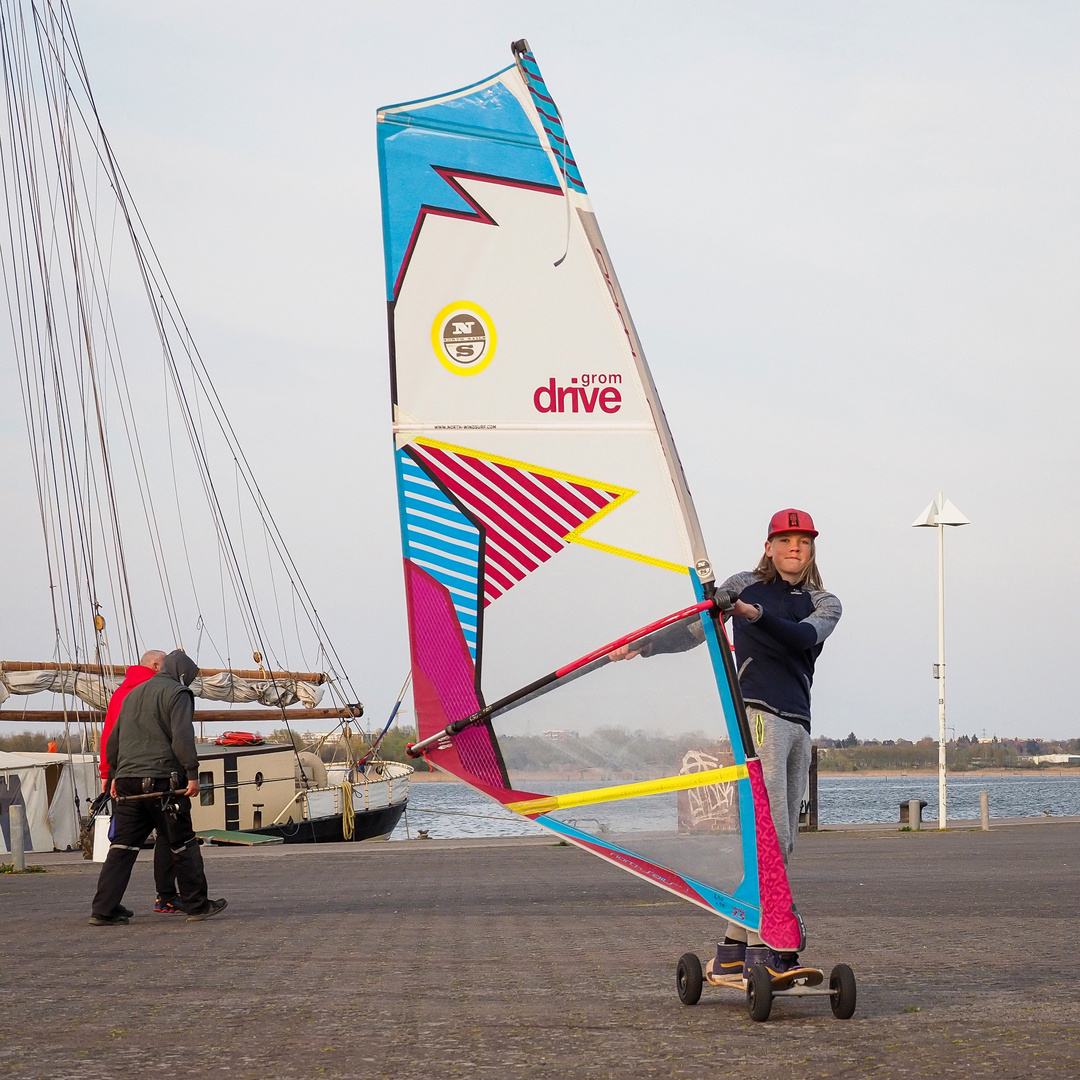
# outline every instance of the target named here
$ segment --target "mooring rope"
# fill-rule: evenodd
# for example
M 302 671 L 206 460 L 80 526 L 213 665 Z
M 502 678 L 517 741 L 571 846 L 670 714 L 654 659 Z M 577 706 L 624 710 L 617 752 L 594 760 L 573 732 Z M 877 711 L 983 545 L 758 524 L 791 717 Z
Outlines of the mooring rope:
M 340 784 L 342 799 L 342 831 L 344 840 L 349 841 L 353 839 L 354 833 L 354 823 L 353 790 L 351 782 L 347 779 Z

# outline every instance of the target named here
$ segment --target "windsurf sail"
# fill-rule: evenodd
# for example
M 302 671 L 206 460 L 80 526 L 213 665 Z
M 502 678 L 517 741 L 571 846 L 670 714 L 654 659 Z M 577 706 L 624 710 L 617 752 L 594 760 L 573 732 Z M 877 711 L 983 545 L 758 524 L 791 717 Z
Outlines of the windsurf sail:
M 466 88 L 378 110 L 378 125 L 396 463 L 419 749 L 436 765 L 576 845 L 755 932 L 776 949 L 798 949 L 802 938 L 714 592 L 714 576 L 674 442 L 559 114 L 527 43 L 516 42 L 513 65 Z M 661 638 L 683 641 L 676 649 L 655 647 Z

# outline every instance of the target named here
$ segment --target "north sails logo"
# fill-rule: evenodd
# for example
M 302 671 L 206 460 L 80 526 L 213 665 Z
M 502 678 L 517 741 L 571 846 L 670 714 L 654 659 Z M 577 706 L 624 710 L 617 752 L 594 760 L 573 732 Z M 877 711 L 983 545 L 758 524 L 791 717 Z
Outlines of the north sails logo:
M 571 378 L 569 386 L 558 385 L 554 377 L 550 378 L 547 384 L 536 388 L 533 396 L 534 408 L 541 413 L 592 413 L 598 408 L 602 413 L 612 414 L 619 411 L 622 403 L 621 392 L 614 384 L 621 384 L 623 378 L 618 374 L 589 374 Z
M 456 375 L 471 376 L 483 371 L 490 363 L 495 353 L 497 338 L 494 324 L 488 312 L 473 302 L 460 301 L 443 308 L 436 317 L 432 326 L 431 339 L 434 352 L 444 368 Z

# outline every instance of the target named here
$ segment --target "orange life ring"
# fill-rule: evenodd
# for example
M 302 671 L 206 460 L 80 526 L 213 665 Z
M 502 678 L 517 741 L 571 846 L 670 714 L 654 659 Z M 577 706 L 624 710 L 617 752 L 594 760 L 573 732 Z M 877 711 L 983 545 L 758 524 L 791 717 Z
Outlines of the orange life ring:
M 215 740 L 215 744 L 225 746 L 253 746 L 265 744 L 265 739 L 260 735 L 248 732 L 231 731 L 224 733 Z

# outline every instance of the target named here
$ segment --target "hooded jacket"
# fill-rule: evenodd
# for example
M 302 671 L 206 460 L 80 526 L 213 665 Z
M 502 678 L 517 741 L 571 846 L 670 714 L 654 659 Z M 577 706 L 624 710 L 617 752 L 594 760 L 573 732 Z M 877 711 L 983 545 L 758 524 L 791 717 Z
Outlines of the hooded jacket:
M 102 731 L 101 746 L 107 747 L 108 740 L 117 720 L 124 701 L 131 690 L 152 678 L 156 674 L 152 669 L 141 665 L 128 666 L 125 678 L 110 698 Z M 103 752 L 100 759 L 99 771 L 102 780 L 107 781 L 109 777 L 107 759 Z
M 173 772 L 188 780 L 197 780 L 199 768 L 193 726 L 194 696 L 188 687 L 198 673 L 198 665 L 180 649 L 167 655 L 160 672 L 130 691 L 123 702 L 119 717 L 106 745 L 107 764 L 111 778 L 138 777 L 169 778 Z

